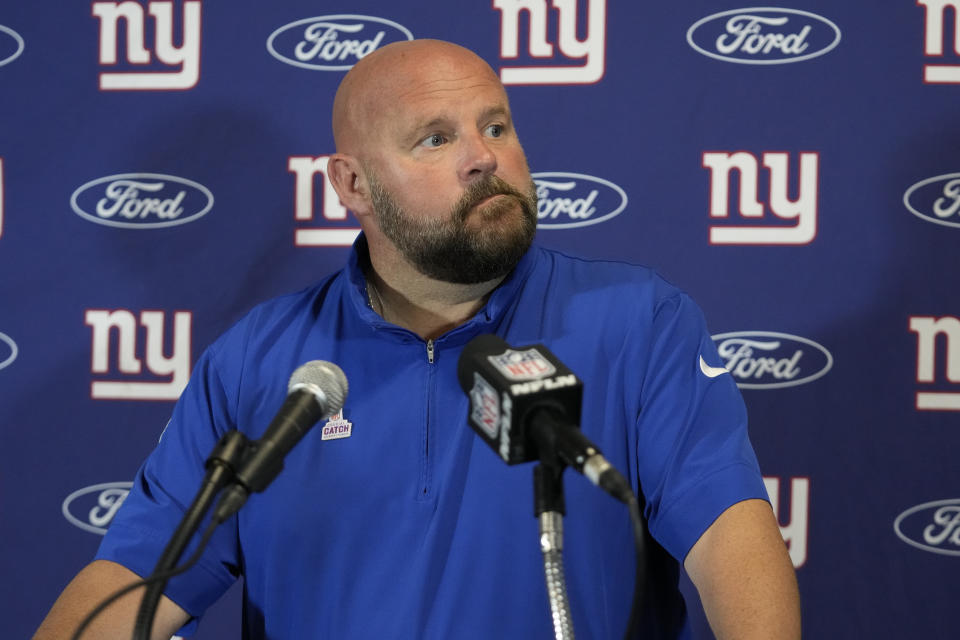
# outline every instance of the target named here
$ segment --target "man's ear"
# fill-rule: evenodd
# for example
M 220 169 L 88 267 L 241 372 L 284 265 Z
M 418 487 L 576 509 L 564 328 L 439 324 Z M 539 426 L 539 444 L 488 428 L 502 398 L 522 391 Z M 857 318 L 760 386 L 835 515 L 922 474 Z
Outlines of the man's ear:
M 372 210 L 367 182 L 359 163 L 355 157 L 339 153 L 334 153 L 329 157 L 327 167 L 327 177 L 339 197 L 341 204 L 354 213 L 358 218 L 370 214 Z

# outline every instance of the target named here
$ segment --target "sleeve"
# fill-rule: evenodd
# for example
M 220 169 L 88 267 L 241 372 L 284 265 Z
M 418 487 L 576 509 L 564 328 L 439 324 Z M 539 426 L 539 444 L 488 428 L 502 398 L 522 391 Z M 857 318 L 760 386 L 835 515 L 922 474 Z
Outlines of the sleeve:
M 746 409 L 733 377 L 725 371 L 700 310 L 686 294 L 678 292 L 660 300 L 655 307 L 648 363 L 641 390 L 641 410 L 638 418 L 637 467 L 646 503 L 645 510 L 651 533 L 669 553 L 682 562 L 694 544 L 724 510 L 738 502 L 753 498 L 768 499 L 755 454 L 748 438 Z
M 140 576 L 149 575 L 199 488 L 205 473 L 204 463 L 224 432 L 236 427 L 229 393 L 225 390 L 214 364 L 214 352 L 212 347 L 199 359 L 188 384 L 181 396 L 155 450 L 148 457 L 138 471 L 131 490 L 110 526 L 95 557 L 121 564 Z M 239 573 L 240 564 L 237 537 L 237 521 L 235 516 L 218 527 L 200 561 L 187 572 L 171 579 L 164 593 L 196 619 L 228 589 Z M 181 558 L 181 563 L 190 557 L 206 524 L 205 521 Z M 190 632 L 196 624 L 194 619 L 183 631 Z

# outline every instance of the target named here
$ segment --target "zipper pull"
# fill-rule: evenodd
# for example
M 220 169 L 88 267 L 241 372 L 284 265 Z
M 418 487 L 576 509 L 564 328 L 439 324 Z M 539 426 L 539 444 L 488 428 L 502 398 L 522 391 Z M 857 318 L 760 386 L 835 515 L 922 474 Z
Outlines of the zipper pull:
M 434 362 L 434 343 L 433 339 L 429 339 L 426 344 L 427 350 L 428 362 L 433 365 Z

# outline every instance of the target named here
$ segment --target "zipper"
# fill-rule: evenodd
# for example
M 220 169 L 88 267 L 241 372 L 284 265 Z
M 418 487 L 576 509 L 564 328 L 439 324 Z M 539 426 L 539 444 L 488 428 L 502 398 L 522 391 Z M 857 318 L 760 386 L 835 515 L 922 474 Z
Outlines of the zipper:
M 422 463 L 420 481 L 417 500 L 426 500 L 430 492 L 431 481 L 430 472 L 430 452 L 431 406 L 434 394 L 434 366 L 435 346 L 433 338 L 426 341 L 426 347 L 429 370 L 427 372 L 427 380 L 425 404 L 426 408 L 425 415 L 425 423 L 423 427 L 423 436 Z

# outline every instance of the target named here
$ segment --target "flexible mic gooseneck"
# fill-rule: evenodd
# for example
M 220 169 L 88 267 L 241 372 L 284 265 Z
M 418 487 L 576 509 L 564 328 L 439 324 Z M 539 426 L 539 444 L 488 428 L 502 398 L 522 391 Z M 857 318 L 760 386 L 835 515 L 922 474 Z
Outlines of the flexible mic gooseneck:
M 583 383 L 542 344 L 513 348 L 498 336 L 488 334 L 476 337 L 466 345 L 458 362 L 458 381 L 470 400 L 468 424 L 508 465 L 540 460 L 535 470 L 535 515 L 540 521 L 540 540 L 543 553 L 546 584 L 555 634 L 558 639 L 573 638 L 573 631 L 562 565 L 562 516 L 565 511 L 562 489 L 562 471 L 567 464 L 582 473 L 592 482 L 628 506 L 633 527 L 636 556 L 636 573 L 631 611 L 624 638 L 635 638 L 644 606 L 646 570 L 644 542 L 645 527 L 638 501 L 628 481 L 602 455 L 599 450 L 579 429 L 583 389 Z

